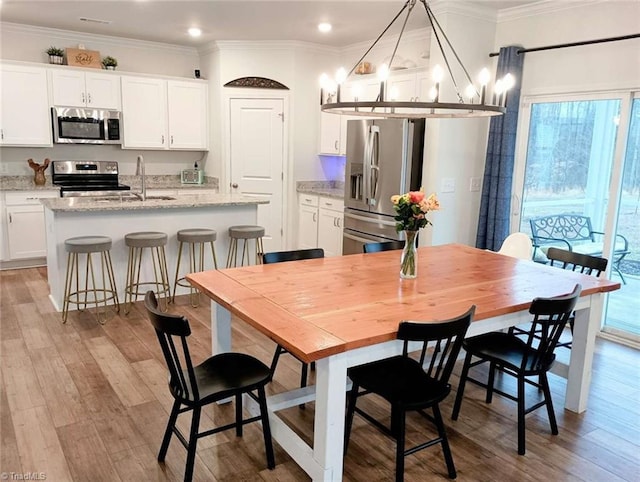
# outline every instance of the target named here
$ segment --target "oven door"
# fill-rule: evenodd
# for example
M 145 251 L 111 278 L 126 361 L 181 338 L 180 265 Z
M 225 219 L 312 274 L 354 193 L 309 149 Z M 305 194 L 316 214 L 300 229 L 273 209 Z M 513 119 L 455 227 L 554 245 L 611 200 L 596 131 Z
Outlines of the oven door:
M 104 144 L 120 144 L 119 112 L 87 109 L 56 107 L 52 107 L 52 114 L 54 143 Z

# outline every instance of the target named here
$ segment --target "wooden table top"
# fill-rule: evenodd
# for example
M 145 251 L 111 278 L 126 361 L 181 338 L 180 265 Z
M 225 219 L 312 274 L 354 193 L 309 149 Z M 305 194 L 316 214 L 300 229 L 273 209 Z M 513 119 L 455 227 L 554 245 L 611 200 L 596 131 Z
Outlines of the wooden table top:
M 550 297 L 570 292 L 577 282 L 582 285 L 582 296 L 619 289 L 620 283 L 537 264 L 458 244 L 418 248 L 418 277 L 413 280 L 400 280 L 400 251 L 353 255 L 202 272 L 187 275 L 187 279 L 219 304 L 265 334 L 304 361 L 309 362 L 343 351 L 395 339 L 399 322 L 404 320 L 431 321 L 445 320 L 463 314 L 471 305 L 476 304 L 475 321 L 527 309 L 534 297 Z

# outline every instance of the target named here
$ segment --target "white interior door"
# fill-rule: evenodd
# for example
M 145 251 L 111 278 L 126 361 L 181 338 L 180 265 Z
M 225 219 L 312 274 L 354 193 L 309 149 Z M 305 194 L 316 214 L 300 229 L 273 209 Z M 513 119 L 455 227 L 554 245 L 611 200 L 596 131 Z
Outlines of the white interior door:
M 232 192 L 237 192 L 250 196 L 254 196 L 269 199 L 269 204 L 258 205 L 258 224 L 265 227 L 264 248 L 266 252 L 282 250 L 283 240 L 283 187 L 284 157 L 284 98 L 230 98 L 230 176 Z

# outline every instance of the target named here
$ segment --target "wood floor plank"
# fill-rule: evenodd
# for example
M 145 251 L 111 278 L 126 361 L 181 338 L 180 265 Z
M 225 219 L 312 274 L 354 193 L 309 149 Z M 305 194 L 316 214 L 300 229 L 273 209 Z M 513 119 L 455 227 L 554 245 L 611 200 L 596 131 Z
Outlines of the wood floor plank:
M 120 479 L 107 454 L 106 448 L 101 439 L 93 423 L 89 420 L 64 426 L 57 428 L 58 437 L 67 459 L 73 480 L 85 480 L 111 482 L 116 482 Z
M 88 417 L 81 400 L 81 396 L 64 362 L 57 352 L 56 348 L 52 346 L 31 351 L 31 356 L 36 374 L 55 427 L 60 427 L 66 425 L 80 422 Z
M 5 388 L 9 407 L 12 412 L 37 407 L 45 406 L 45 401 L 31 359 L 28 354 L 27 350 L 27 346 L 21 338 L 14 340 L 6 340 L 2 341 L 2 347 L 0 359 L 2 363 L 2 369 Z
M 116 393 L 124 405 L 129 407 L 152 401 L 154 399 L 153 395 L 131 367 L 126 359 L 120 351 L 105 337 L 96 337 L 85 342 L 90 352 L 95 359 Z
M 23 472 L 45 473 L 47 480 L 64 481 L 73 480 L 67 462 L 66 456 L 71 454 L 65 454 L 46 406 L 37 406 L 22 410 L 12 411 L 15 432 Z
M 0 466 L 3 471 L 21 473 L 22 471 L 16 437 L 13 424 L 13 421 L 6 394 L 6 390 L 4 386 L 4 374 L 1 374 L 0 399 L 0 428 L 1 432 L 0 443 Z

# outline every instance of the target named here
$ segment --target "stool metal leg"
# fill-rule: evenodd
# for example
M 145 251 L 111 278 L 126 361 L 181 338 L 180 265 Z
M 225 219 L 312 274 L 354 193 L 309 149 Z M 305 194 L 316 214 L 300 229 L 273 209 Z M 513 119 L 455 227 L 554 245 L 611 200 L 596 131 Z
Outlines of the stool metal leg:
M 175 304 L 175 294 L 177 289 L 179 276 L 179 272 L 181 261 L 183 246 L 183 242 L 181 241 L 179 242 L 178 253 L 178 257 L 177 261 L 175 277 L 173 287 L 172 303 L 173 301 Z
M 107 250 L 104 255 L 106 261 L 108 277 L 113 299 L 116 307 L 116 312 L 120 313 L 120 304 L 116 285 L 114 272 L 110 254 Z
M 68 311 L 69 307 L 69 299 L 71 286 L 73 278 L 74 264 L 76 257 L 76 253 L 68 253 L 67 262 L 67 268 L 65 278 L 65 284 L 63 304 L 62 319 L 63 324 L 67 322 Z
M 229 250 L 227 258 L 227 263 L 226 268 L 237 267 L 237 246 L 238 240 L 235 238 L 231 238 L 230 241 Z
M 213 261 L 214 265 L 214 269 L 216 269 L 217 271 L 218 267 L 217 260 L 215 251 L 214 242 L 210 242 L 212 254 Z
M 264 249 L 263 246 L 263 239 L 263 237 L 256 238 L 256 264 L 262 264 L 263 260 Z

